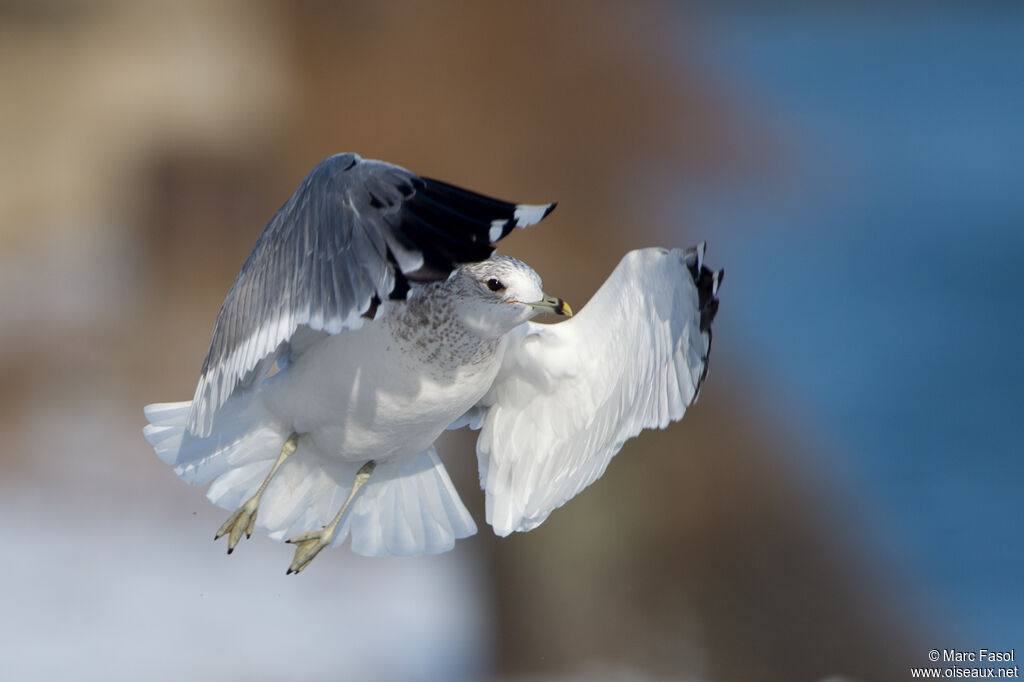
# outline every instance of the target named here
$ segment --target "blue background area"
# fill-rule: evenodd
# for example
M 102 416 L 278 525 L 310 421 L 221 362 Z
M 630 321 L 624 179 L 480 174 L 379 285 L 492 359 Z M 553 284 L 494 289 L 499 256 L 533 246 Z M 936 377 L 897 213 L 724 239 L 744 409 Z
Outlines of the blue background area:
M 680 201 L 697 229 L 710 237 L 712 263 L 728 267 L 716 340 L 729 355 L 743 357 L 767 385 L 764 395 L 779 394 L 830 445 L 807 455 L 848 487 L 842 492 L 868 537 L 912 581 L 948 629 L 969 640 L 956 645 L 1024 647 L 1024 526 L 1022 436 L 1024 273 L 1024 8 L 1020 5 L 963 5 L 936 8 L 923 3 L 897 9 L 845 7 L 829 10 L 764 10 L 744 5 L 703 12 L 698 52 L 757 142 L 765 141 L 765 164 L 742 182 L 696 188 Z

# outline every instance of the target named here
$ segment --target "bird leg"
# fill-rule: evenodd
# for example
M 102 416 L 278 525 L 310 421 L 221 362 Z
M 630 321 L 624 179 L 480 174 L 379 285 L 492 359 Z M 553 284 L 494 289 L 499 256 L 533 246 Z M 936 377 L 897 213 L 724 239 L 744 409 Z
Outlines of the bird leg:
M 255 494 L 234 512 L 222 525 L 217 532 L 214 539 L 218 539 L 224 535 L 229 533 L 227 554 L 231 554 L 244 533 L 247 538 L 251 537 L 255 524 L 259 503 L 262 495 L 273 477 L 288 457 L 296 451 L 299 438 L 298 433 L 292 433 L 283 445 L 280 453 L 274 465 Z
M 331 522 L 318 531 L 310 531 L 291 538 L 287 542 L 296 545 L 295 557 L 285 574 L 299 573 L 316 557 L 321 550 L 332 542 L 340 522 L 353 501 L 358 491 L 369 479 L 376 466 L 375 461 L 370 460 L 359 469 L 356 475 L 350 494 L 341 508 Z

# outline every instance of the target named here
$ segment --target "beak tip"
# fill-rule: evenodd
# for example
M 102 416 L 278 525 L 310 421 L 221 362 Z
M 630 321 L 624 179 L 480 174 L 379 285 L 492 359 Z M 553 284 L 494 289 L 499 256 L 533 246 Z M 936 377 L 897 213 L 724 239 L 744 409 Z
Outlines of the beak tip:
M 559 299 L 558 309 L 557 307 L 556 313 L 567 317 L 572 317 L 574 313 L 571 307 L 567 302 L 562 299 Z

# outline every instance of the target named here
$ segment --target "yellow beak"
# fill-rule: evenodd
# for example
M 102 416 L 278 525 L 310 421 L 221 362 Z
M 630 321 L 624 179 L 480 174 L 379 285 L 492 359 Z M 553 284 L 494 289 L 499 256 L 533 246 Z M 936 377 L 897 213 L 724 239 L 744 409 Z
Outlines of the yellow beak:
M 571 317 L 573 313 L 571 306 L 562 299 L 545 294 L 540 301 L 528 304 L 536 310 Z

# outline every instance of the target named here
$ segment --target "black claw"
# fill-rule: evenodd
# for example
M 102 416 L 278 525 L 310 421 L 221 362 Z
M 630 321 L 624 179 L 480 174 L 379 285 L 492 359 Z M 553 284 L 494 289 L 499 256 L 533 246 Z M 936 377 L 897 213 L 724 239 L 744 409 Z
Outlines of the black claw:
M 289 575 L 293 572 L 291 568 L 290 568 L 286 571 L 286 575 Z
M 227 554 L 230 555 L 234 550 L 234 548 L 228 548 L 227 550 Z

